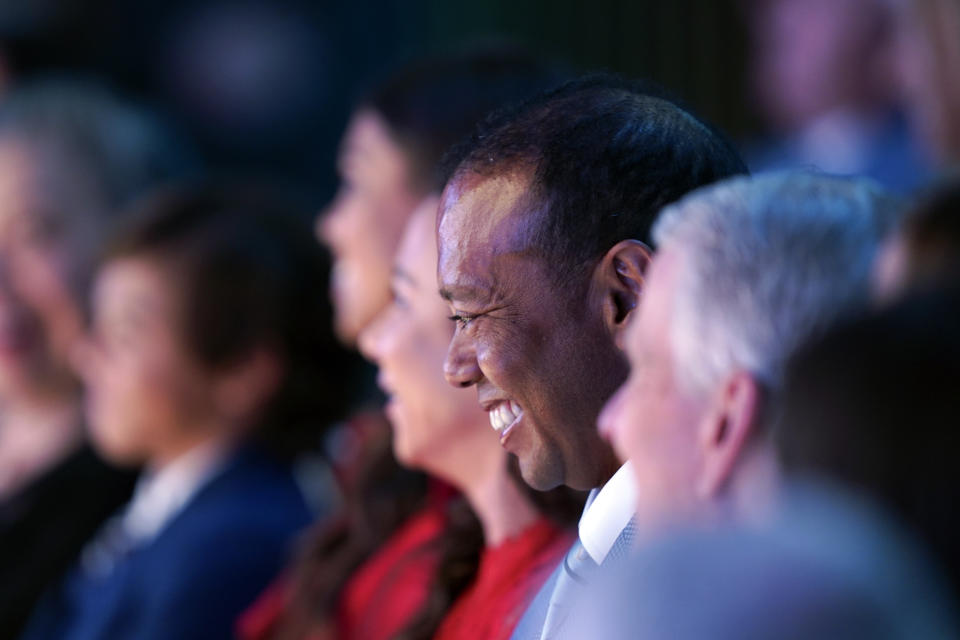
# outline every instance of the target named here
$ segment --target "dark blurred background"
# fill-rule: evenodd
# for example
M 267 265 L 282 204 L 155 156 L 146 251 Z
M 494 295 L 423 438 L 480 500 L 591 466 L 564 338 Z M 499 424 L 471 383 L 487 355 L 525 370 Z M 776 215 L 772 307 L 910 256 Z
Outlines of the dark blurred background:
M 759 122 L 746 97 L 746 64 L 748 49 L 743 3 L 732 0 L 485 0 L 479 3 L 432 0 L 214 0 L 5 0 L 0 6 L 0 59 L 4 86 L 40 74 L 78 73 L 110 83 L 156 109 L 194 140 L 207 171 L 234 177 L 255 176 L 285 190 L 314 211 L 331 197 L 336 185 L 334 164 L 337 146 L 352 105 L 371 85 L 407 60 L 492 40 L 520 43 L 573 71 L 609 70 L 659 81 L 739 140 L 759 133 Z

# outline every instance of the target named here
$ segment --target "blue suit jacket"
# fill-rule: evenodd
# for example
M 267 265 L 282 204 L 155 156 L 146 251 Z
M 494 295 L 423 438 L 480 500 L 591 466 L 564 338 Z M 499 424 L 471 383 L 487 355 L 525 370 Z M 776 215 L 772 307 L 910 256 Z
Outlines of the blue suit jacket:
M 124 555 L 107 575 L 90 575 L 76 565 L 38 605 L 22 638 L 26 640 L 192 640 L 233 639 L 234 621 L 284 565 L 292 536 L 310 521 L 310 513 L 289 470 L 250 450 L 241 450 L 225 466 L 151 542 Z

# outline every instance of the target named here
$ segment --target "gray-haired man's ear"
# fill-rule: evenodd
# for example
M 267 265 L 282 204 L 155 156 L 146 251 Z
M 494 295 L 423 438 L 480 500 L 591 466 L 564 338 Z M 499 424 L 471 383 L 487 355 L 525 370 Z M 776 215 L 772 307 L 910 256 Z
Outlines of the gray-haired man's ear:
M 721 493 L 735 472 L 735 468 L 742 459 L 753 435 L 758 430 L 764 393 L 759 384 L 748 372 L 738 371 L 728 377 L 718 389 L 712 399 L 710 408 L 699 426 L 698 439 L 703 465 L 697 484 L 697 495 L 703 499 L 711 499 Z

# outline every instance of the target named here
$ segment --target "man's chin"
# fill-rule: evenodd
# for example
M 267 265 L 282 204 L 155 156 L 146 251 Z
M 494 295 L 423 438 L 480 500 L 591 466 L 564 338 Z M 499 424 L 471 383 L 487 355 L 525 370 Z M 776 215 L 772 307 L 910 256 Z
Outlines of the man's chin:
M 550 491 L 563 485 L 564 481 L 562 476 L 553 465 L 546 465 L 541 462 L 524 460 L 524 458 L 520 456 L 519 461 L 520 474 L 525 483 L 537 491 Z

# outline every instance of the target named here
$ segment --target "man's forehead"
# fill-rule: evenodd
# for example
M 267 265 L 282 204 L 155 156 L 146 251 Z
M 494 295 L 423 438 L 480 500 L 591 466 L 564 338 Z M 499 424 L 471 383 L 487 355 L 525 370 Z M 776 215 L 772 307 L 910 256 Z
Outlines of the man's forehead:
M 441 253 L 452 251 L 458 252 L 480 250 L 490 255 L 519 251 L 527 247 L 533 222 L 528 194 L 529 179 L 521 172 L 511 172 L 502 175 L 484 176 L 468 173 L 453 180 L 444 191 L 439 210 L 438 223 L 438 237 Z

